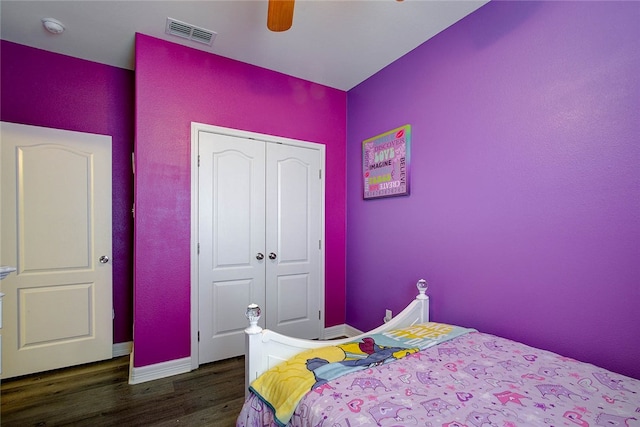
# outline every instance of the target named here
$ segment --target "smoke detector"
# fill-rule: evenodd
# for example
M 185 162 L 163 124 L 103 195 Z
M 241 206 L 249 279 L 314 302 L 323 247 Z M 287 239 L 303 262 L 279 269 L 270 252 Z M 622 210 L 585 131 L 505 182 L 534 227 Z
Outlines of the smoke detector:
M 65 26 L 59 21 L 53 18 L 43 18 L 42 23 L 45 29 L 50 33 L 57 35 L 63 33 L 65 29 Z
M 191 40 L 193 41 L 211 46 L 217 34 L 218 33 L 205 29 L 168 17 L 166 23 L 165 33 L 171 35 Z

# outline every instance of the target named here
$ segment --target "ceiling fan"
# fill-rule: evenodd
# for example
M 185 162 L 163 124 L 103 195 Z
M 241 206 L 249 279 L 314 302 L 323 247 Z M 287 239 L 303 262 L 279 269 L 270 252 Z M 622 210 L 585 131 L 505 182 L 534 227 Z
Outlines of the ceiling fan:
M 281 32 L 286 31 L 291 28 L 293 19 L 294 4 L 295 0 L 269 0 L 268 8 L 267 25 L 268 29 L 275 32 Z M 395 0 L 398 2 L 402 2 L 405 0 Z
M 275 32 L 280 32 L 285 31 L 291 28 L 293 19 L 294 4 L 295 0 L 269 0 L 267 22 L 268 29 Z

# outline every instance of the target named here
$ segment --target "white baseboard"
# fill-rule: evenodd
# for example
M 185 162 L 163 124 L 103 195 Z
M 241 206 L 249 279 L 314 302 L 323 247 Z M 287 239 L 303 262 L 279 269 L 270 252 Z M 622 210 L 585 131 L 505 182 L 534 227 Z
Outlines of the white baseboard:
M 145 382 L 168 377 L 174 375 L 185 373 L 191 371 L 191 358 L 189 357 L 169 361 L 137 368 L 133 366 L 133 353 L 131 357 L 130 367 L 129 384 L 139 384 Z
M 345 324 L 333 326 L 324 329 L 324 335 L 323 339 L 332 339 L 342 337 L 352 337 L 363 333 L 357 329 Z
M 112 357 L 118 357 L 130 354 L 132 350 L 132 342 L 124 342 L 120 343 L 114 343 L 112 347 Z
M 128 354 L 131 354 L 129 384 L 139 384 L 145 382 L 168 377 L 174 375 L 185 373 L 191 371 L 191 358 L 189 357 L 169 361 L 137 368 L 133 366 L 133 361 L 132 342 L 124 343 L 114 344 L 113 349 L 113 353 L 114 357 Z M 351 337 L 363 333 L 355 328 L 345 324 L 329 327 L 324 329 L 324 335 L 323 339 L 331 339 L 341 337 Z
M 344 323 L 343 325 L 338 325 L 330 327 L 324 329 L 324 331 L 322 339 L 326 340 L 338 338 L 346 336 L 345 327 Z
M 349 337 L 353 337 L 364 333 L 365 332 L 361 331 L 358 329 L 349 325 L 345 325 L 345 329 L 346 331 L 345 335 Z

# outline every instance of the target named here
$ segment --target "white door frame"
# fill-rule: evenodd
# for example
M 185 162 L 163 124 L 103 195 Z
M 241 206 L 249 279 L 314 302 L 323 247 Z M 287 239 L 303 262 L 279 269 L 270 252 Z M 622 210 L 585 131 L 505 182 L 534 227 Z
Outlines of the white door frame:
M 191 247 L 190 251 L 191 267 L 190 275 L 191 297 L 191 369 L 197 369 L 199 365 L 198 336 L 199 312 L 198 306 L 199 280 L 198 247 L 199 223 L 198 214 L 199 210 L 198 201 L 199 178 L 198 169 L 198 133 L 202 131 L 242 138 L 252 139 L 283 144 L 315 149 L 319 151 L 321 156 L 321 170 L 325 172 L 326 162 L 326 146 L 322 144 L 286 138 L 246 131 L 194 122 L 191 122 L 191 129 Z M 320 254 L 319 282 L 321 288 L 319 305 L 322 312 L 321 324 L 324 324 L 325 312 L 325 224 L 325 177 L 321 181 L 321 233 L 322 247 Z

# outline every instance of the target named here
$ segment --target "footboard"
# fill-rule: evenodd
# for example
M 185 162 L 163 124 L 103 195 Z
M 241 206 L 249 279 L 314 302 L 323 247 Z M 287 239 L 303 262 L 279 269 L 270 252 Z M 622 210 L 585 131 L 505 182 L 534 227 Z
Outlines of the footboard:
M 429 321 L 429 299 L 426 294 L 427 284 L 425 280 L 421 279 L 416 283 L 419 293 L 413 301 L 395 317 L 377 328 L 354 337 L 331 341 L 299 339 L 283 335 L 273 331 L 259 327 L 257 323 L 261 314 L 259 306 L 252 304 L 247 308 L 246 315 L 250 323 L 246 330 L 245 374 L 246 392 L 251 383 L 262 373 L 304 350 L 349 342 L 368 335 L 411 326 Z

